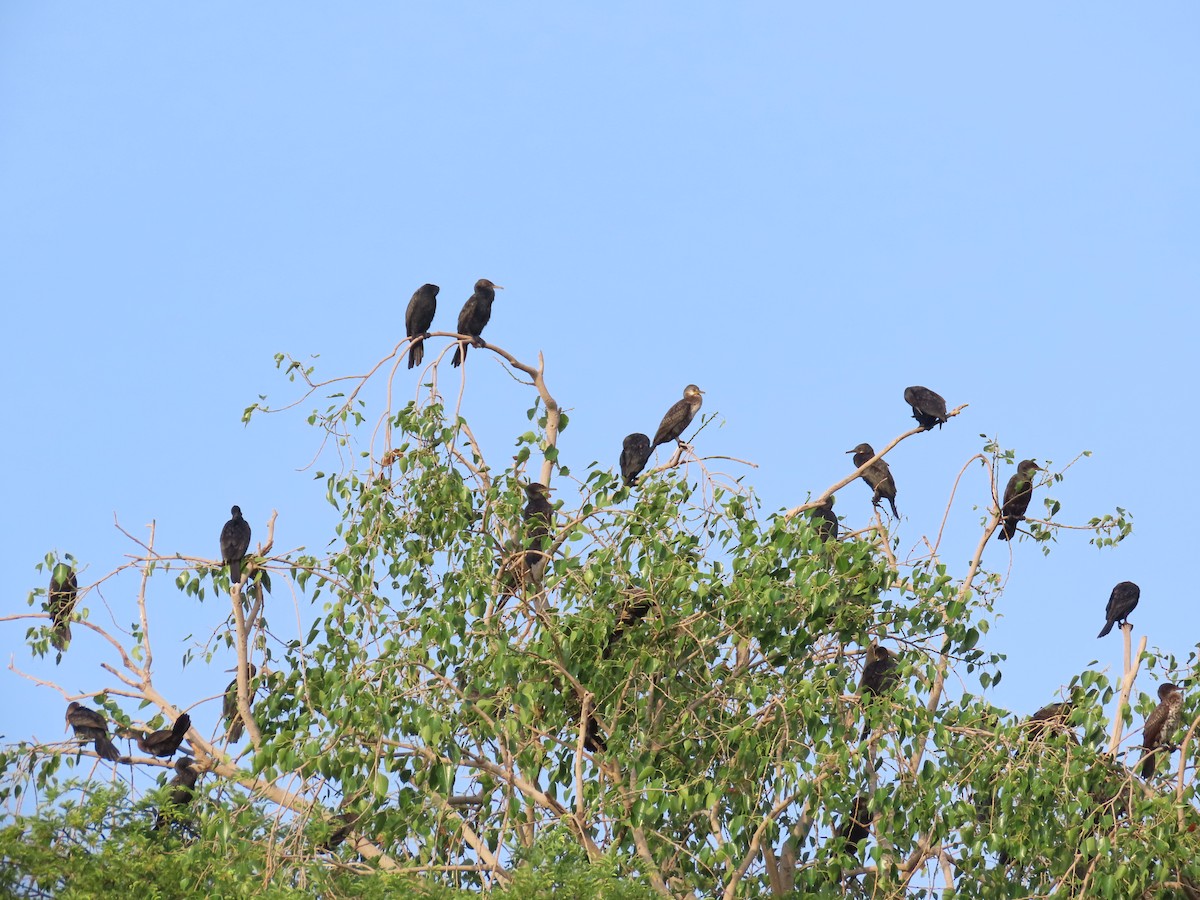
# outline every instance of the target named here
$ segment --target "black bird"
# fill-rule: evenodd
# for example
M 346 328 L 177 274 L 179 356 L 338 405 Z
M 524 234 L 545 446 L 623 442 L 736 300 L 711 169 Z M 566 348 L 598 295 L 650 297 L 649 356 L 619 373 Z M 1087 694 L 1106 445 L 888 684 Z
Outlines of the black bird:
M 73 568 L 66 563 L 58 562 L 53 569 L 48 591 L 48 610 L 52 619 L 51 643 L 59 651 L 65 650 L 72 637 L 70 622 L 77 599 L 78 588 L 76 574 Z
M 1142 765 L 1141 775 L 1145 779 L 1150 779 L 1154 773 L 1159 748 L 1168 748 L 1172 746 L 1171 739 L 1179 725 L 1183 697 L 1180 689 L 1176 684 L 1166 683 L 1159 686 L 1158 691 L 1159 703 L 1146 720 L 1143 731 L 1142 749 L 1147 755 Z
M 680 437 L 701 407 L 703 392 L 695 384 L 688 384 L 684 391 L 683 398 L 672 405 L 662 419 L 651 444 L 651 450 L 674 439 L 682 445 Z
M 553 521 L 553 508 L 548 497 L 548 488 L 540 483 L 532 482 L 524 487 L 528 500 L 523 513 L 527 549 L 525 558 L 528 569 L 532 570 L 539 559 L 545 558 Z
M 495 297 L 495 291 L 503 288 L 487 279 L 479 279 L 475 285 L 474 292 L 468 299 L 460 312 L 458 320 L 458 333 L 471 337 L 470 343 L 478 347 L 484 345 L 480 335 L 490 319 L 492 307 Z M 452 365 L 457 367 L 464 361 L 467 351 L 467 343 L 460 341 L 452 360 Z
M 838 827 L 836 835 L 840 842 L 839 850 L 857 858 L 858 852 L 858 844 L 869 836 L 874 817 L 869 808 L 869 796 L 860 794 L 854 801 L 849 815 Z
M 928 431 L 936 424 L 940 428 L 948 419 L 945 399 L 935 392 L 923 386 L 910 386 L 904 390 L 904 400 L 912 407 L 913 417 L 921 427 Z
M 333 817 L 329 821 L 331 825 L 337 822 L 337 826 L 322 842 L 317 845 L 317 850 L 332 851 L 343 843 L 357 824 L 361 814 L 353 812 L 343 812 Z
M 814 527 L 822 542 L 826 543 L 831 540 L 837 540 L 839 532 L 839 524 L 837 516 L 833 511 L 834 496 L 830 494 L 821 505 L 810 510 L 810 514 Z
M 235 505 L 231 509 L 231 519 L 223 526 L 220 537 L 220 546 L 223 562 L 230 566 L 231 585 L 239 585 L 241 578 L 241 563 L 247 552 L 251 537 L 251 529 L 248 523 L 244 520 L 239 506 Z
M 1124 625 L 1128 616 L 1137 607 L 1140 597 L 1140 587 L 1133 582 L 1125 581 L 1116 585 L 1113 589 L 1106 607 L 1106 621 L 1105 625 L 1098 635 L 1098 639 L 1106 636 L 1111 630 L 1115 623 L 1120 622 Z
M 109 738 L 107 721 L 99 712 L 72 701 L 68 706 L 65 718 L 67 723 L 74 731 L 75 737 L 84 741 L 93 740 L 95 751 L 99 757 L 111 761 L 116 761 L 121 758 L 121 754 Z
M 899 518 L 895 502 L 897 488 L 888 464 L 880 458 L 864 471 L 861 477 L 874 491 L 872 502 L 874 506 L 878 506 L 881 499 L 888 499 L 894 517 Z M 876 454 L 868 443 L 861 443 L 845 453 L 852 454 L 854 465 L 859 468 Z
M 1041 470 L 1033 459 L 1022 460 L 1018 465 L 1017 472 L 1010 479 L 1005 489 L 1001 513 L 1003 518 L 1002 528 L 999 536 L 999 540 L 1010 540 L 1016 535 L 1019 522 L 1024 518 L 1031 500 L 1034 473 Z
M 1056 732 L 1064 730 L 1068 719 L 1073 709 L 1073 701 L 1068 700 L 1049 704 L 1041 708 L 1031 715 L 1027 722 L 1030 737 L 1041 737 L 1047 729 Z M 1074 740 L 1074 733 L 1070 735 Z
M 633 588 L 623 593 L 623 600 L 617 612 L 614 627 L 608 638 L 602 653 L 602 658 L 607 659 L 611 656 L 613 647 L 629 629 L 645 618 L 652 608 L 653 604 L 651 596 L 647 591 L 641 588 Z
M 888 692 L 899 680 L 898 661 L 889 649 L 873 642 L 867 649 L 866 656 L 867 660 L 860 678 L 859 689 L 860 698 L 879 695 Z M 864 740 L 870 733 L 870 726 L 865 723 L 859 739 Z
M 423 362 L 423 343 L 426 338 L 436 311 L 436 298 L 440 289 L 438 285 L 427 283 L 416 290 L 410 300 L 405 314 L 406 333 L 409 338 L 415 338 L 410 345 L 408 364 L 409 369 Z
M 223 701 L 223 717 L 228 723 L 228 738 L 231 743 L 235 743 L 242 737 L 244 730 L 244 724 L 241 718 L 238 707 L 238 695 L 237 676 L 227 686 Z M 253 664 L 248 664 L 247 671 L 247 678 L 248 682 L 256 677 L 258 668 Z
M 193 759 L 185 756 L 176 760 L 175 767 L 176 774 L 168 784 L 172 789 L 168 795 L 168 803 L 173 807 L 180 809 L 190 804 L 194 796 L 194 790 L 200 776 L 201 772 L 195 768 Z M 168 819 L 161 810 L 156 817 L 155 830 L 161 829 Z
M 182 713 L 176 720 L 172 728 L 159 730 L 151 733 L 137 732 L 131 733 L 140 749 L 151 756 L 166 758 L 173 756 L 179 748 L 187 732 L 191 726 L 190 716 L 186 713 Z
M 651 454 L 650 438 L 642 433 L 632 433 L 624 438 L 622 451 L 620 455 L 620 467 L 625 484 L 630 487 L 636 485 L 638 476 L 644 469 Z

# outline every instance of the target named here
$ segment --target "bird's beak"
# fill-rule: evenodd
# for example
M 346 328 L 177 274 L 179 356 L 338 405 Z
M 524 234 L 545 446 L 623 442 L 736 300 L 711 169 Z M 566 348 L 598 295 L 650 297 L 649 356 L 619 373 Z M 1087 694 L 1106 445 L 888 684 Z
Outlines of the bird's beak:
M 845 454 L 852 454 L 856 452 L 854 449 L 850 449 L 852 450 L 845 451 Z
M 493 288 L 496 289 L 502 290 L 505 288 L 502 286 L 493 284 Z

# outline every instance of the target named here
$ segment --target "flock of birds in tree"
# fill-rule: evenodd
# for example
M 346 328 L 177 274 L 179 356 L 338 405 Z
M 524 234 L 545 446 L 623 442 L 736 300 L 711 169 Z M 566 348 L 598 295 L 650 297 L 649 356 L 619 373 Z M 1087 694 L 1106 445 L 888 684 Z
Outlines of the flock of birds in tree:
M 632 489 L 656 448 L 674 441 L 685 448 L 682 436 L 702 406 L 703 391 L 691 383 L 663 417 L 652 439 L 639 431 L 624 437 L 619 463 L 623 482 Z M 1142 775 L 1148 779 L 1154 774 L 1156 755 L 1176 749 L 1171 742 L 1180 720 L 1182 693 L 1178 685 L 1167 683 L 1158 688 L 1159 703 L 1144 722 Z M 554 513 L 547 486 L 534 481 L 524 486 L 528 502 L 523 511 L 525 535 L 524 568 L 529 572 L 546 555 L 546 545 L 553 533 Z M 465 361 L 468 346 L 485 347 L 481 334 L 490 319 L 497 284 L 480 278 L 458 316 L 459 340 L 451 364 L 458 367 Z M 62 652 L 72 638 L 70 624 L 78 593 L 76 573 L 70 565 L 59 561 L 52 570 L 47 605 L 52 622 L 51 643 Z M 1038 466 L 1034 459 L 1022 460 L 1006 486 L 1001 507 L 1000 540 L 1013 540 L 1028 510 Z M 426 339 L 436 311 L 437 285 L 425 283 L 413 293 L 404 318 L 410 343 L 408 365 L 410 369 L 422 363 Z M 894 517 L 900 517 L 895 502 L 897 487 L 889 466 L 867 442 L 848 450 L 857 469 L 869 463 L 860 475 L 873 492 L 872 503 L 876 508 L 887 499 Z M 97 757 L 114 762 L 124 758 L 109 737 L 107 722 L 99 712 L 72 701 L 65 718 L 80 742 L 92 741 Z M 866 649 L 866 660 L 858 688 L 861 699 L 885 694 L 900 681 L 899 661 L 889 648 L 873 643 Z M 231 583 L 239 585 L 251 537 L 251 527 L 236 504 L 220 533 L 222 563 L 229 566 Z M 179 750 L 192 720 L 183 712 L 171 728 L 148 733 L 127 729 L 118 734 L 134 740 L 142 751 L 157 758 L 170 758 Z M 919 426 L 927 431 L 944 426 L 949 417 L 944 397 L 924 386 L 909 386 L 902 394 Z M 1140 599 L 1140 588 L 1127 580 L 1114 587 L 1106 607 L 1105 624 L 1098 637 L 1105 637 L 1118 622 L 1123 626 Z M 168 802 L 179 808 L 190 802 L 201 771 L 191 757 L 178 759 Z M 1048 728 L 1063 729 L 1073 707 L 1072 700 L 1045 706 L 1030 717 L 1030 734 L 1039 736 Z M 871 818 L 863 796 L 837 833 L 851 847 L 867 836 Z M 237 677 L 224 691 L 223 714 L 231 743 L 241 739 L 245 727 L 238 710 Z M 839 528 L 832 495 L 811 511 L 821 541 L 837 540 Z M 586 747 L 594 752 L 606 748 L 595 719 L 588 723 Z M 341 842 L 354 823 L 344 815 L 342 826 L 324 845 L 325 850 Z M 257 668 L 248 664 L 248 679 L 256 678 Z M 870 727 L 864 724 L 860 739 L 869 737 Z M 165 822 L 160 812 L 155 828 Z

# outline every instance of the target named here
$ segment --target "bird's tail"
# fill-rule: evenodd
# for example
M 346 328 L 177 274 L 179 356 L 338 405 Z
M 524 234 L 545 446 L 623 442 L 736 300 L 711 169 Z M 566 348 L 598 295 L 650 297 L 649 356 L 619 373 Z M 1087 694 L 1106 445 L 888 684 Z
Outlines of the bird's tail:
M 65 622 L 53 627 L 51 635 L 51 644 L 59 651 L 65 651 L 72 638 L 72 631 L 69 623 Z
M 244 732 L 244 725 L 239 717 L 232 722 L 229 728 L 228 735 L 230 743 L 235 743 L 240 740 Z
M 455 351 L 452 361 L 452 366 L 457 367 L 464 361 L 467 349 L 466 342 L 460 342 Z
M 1017 521 L 1013 520 L 1005 519 L 1002 524 L 1001 530 L 998 536 L 998 540 L 1010 540 L 1015 536 L 1017 529 Z
M 241 580 L 241 560 L 234 560 L 230 562 L 230 573 L 231 585 L 238 585 Z
M 1112 628 L 1115 623 L 1115 620 L 1107 621 L 1105 625 L 1098 635 L 1098 638 L 1102 638 L 1108 634 L 1109 634 Z
M 112 742 L 108 737 L 101 735 L 97 735 L 94 742 L 95 752 L 102 758 L 111 761 L 118 761 L 121 757 L 120 753 Z
M 410 348 L 407 368 L 411 369 L 423 362 L 423 339 L 419 338 L 415 340 Z
M 894 498 L 888 498 L 891 509 L 894 517 L 898 519 L 900 518 L 895 502 Z
M 1156 760 L 1157 752 L 1151 749 L 1142 764 L 1141 773 L 1143 780 L 1148 780 L 1153 776 L 1156 766 Z
M 172 737 L 176 740 L 181 741 L 186 733 L 191 728 L 191 720 L 189 714 L 183 712 L 177 719 L 172 729 Z

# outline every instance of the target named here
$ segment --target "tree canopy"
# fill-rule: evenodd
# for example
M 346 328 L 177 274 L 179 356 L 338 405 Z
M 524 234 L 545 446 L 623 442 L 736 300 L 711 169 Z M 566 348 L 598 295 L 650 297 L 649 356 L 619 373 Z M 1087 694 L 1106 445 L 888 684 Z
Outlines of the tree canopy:
M 337 518 L 333 535 L 310 537 L 324 552 L 275 550 L 276 513 L 245 511 L 254 533 L 237 582 L 222 561 L 159 545 L 154 531 L 129 537 L 135 564 L 80 578 L 65 642 L 61 585 L 87 553 L 49 554 L 38 566 L 45 585 L 30 591 L 26 639 L 32 655 L 64 654 L 82 640 L 108 647 L 104 678 L 81 689 L 46 682 L 47 700 L 80 701 L 104 716 L 122 759 L 103 761 L 82 733 L 57 743 L 17 741 L 0 755 L 9 822 L 0 833 L 0 885 L 16 896 L 105 896 L 139 882 L 164 895 L 255 896 L 452 896 L 483 891 L 496 896 L 979 896 L 1200 897 L 1195 682 L 1198 661 L 1137 647 L 1126 624 L 1123 678 L 1084 669 L 1040 718 L 994 706 L 986 691 L 1004 675 L 1004 648 L 988 641 L 1006 578 L 982 566 L 983 551 L 996 536 L 1015 453 L 989 440 L 947 480 L 952 503 L 978 508 L 978 544 L 965 565 L 941 559 L 939 532 L 905 553 L 886 508 L 833 536 L 823 514 L 835 493 L 842 507 L 871 508 L 857 480 L 902 441 L 938 439 L 915 426 L 790 510 L 763 511 L 749 482 L 749 463 L 704 452 L 711 412 L 701 411 L 676 445 L 627 486 L 616 463 L 620 442 L 567 459 L 558 442 L 569 423 L 540 359 L 533 365 L 483 341 L 457 371 L 445 364 L 456 335 L 433 332 L 413 400 L 405 340 L 364 375 L 327 377 L 285 353 L 275 361 L 299 394 L 278 410 L 260 400 L 243 417 L 307 414 L 316 434 L 315 476 Z M 1124 510 L 1065 524 L 1051 490 L 1071 469 L 1044 460 L 1014 546 L 1081 539 L 1112 548 L 1132 529 Z M 154 646 L 154 594 L 177 591 L 174 616 L 199 603 L 229 603 L 225 623 L 181 656 L 194 694 L 168 697 L 155 682 L 179 648 Z M 472 380 L 506 374 L 528 387 L 529 408 L 512 412 L 515 449 L 484 447 L 460 412 Z M 1184 687 L 1178 733 L 1164 739 L 1152 778 L 1141 778 L 1140 722 L 1155 708 L 1158 681 Z M 193 723 L 176 760 L 140 754 L 130 735 L 170 727 L 186 712 Z M 111 577 L 108 597 L 127 633 L 89 616 L 90 594 Z M 962 426 L 965 404 L 947 413 L 945 428 Z M 232 682 L 217 661 L 237 658 Z M 546 495 L 553 512 L 529 510 Z

